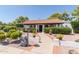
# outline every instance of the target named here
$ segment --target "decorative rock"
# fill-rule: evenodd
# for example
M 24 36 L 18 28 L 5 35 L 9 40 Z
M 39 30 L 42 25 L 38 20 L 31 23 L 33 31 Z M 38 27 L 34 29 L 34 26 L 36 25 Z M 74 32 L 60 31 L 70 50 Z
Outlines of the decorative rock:
M 28 46 L 28 39 L 25 35 L 25 37 L 21 37 L 20 40 L 21 41 L 20 46 L 24 47 Z
M 74 50 L 69 50 L 68 53 L 71 54 L 76 54 L 78 53 Z
M 79 39 L 78 39 L 76 40 L 75 41 L 75 42 L 79 42 Z

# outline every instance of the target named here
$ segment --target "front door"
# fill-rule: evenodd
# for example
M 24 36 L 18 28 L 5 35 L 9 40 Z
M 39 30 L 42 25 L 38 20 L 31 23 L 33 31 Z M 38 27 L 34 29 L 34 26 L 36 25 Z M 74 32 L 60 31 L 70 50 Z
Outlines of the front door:
M 42 32 L 42 25 L 39 25 L 39 32 Z

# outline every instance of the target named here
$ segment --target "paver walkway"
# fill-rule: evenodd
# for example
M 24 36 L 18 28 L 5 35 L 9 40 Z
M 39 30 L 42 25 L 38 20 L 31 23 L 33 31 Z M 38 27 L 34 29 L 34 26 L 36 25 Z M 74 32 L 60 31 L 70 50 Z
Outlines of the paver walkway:
M 33 53 L 46 54 L 54 52 L 53 51 L 52 41 L 47 35 L 43 33 L 41 33 L 37 34 L 41 37 L 41 42 L 43 43 L 39 43 L 40 45 L 40 47 L 34 48 L 32 50 Z
M 26 50 L 24 50 L 14 47 L 4 46 L 0 45 L 0 54 L 29 54 L 32 53 Z
M 7 53 L 14 54 L 12 53 L 17 54 L 46 54 L 50 53 L 48 54 L 53 53 L 53 50 L 52 41 L 46 34 L 42 33 L 38 33 L 37 35 L 39 35 L 36 37 L 40 36 L 41 38 L 41 42 L 43 43 L 37 43 L 41 46 L 39 47 L 28 47 L 20 48 L 16 46 L 11 46 L 13 45 L 9 46 L 11 45 L 6 46 L 0 45 L 0 53 Z M 39 42 L 39 39 L 36 40 Z M 31 38 L 31 33 L 30 36 Z

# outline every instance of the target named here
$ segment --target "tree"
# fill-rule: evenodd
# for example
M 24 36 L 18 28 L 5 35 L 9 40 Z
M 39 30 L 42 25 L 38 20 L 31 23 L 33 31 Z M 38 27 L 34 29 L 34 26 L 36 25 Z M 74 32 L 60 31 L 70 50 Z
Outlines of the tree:
M 19 24 L 29 19 L 28 17 L 23 16 L 19 16 L 19 17 L 15 19 L 12 23 L 8 23 L 11 25 L 14 25 Z
M 48 17 L 48 19 L 51 19 L 56 18 L 62 20 L 69 21 L 67 20 L 71 21 L 72 19 L 71 15 L 65 11 L 63 12 L 65 13 L 55 13 Z
M 19 17 L 15 19 L 15 20 L 16 23 L 20 23 L 25 22 L 23 21 L 30 19 L 28 17 L 20 16 Z
M 52 19 L 56 18 L 61 19 L 59 18 L 63 15 L 59 13 L 56 13 L 52 14 L 52 15 L 48 17 L 48 19 Z
M 73 10 L 72 15 L 73 16 L 77 19 L 75 20 L 79 20 L 79 6 L 77 6 L 77 8 Z
M 0 20 L 0 25 L 2 25 L 3 24 Z
M 60 17 L 61 20 L 70 21 L 72 20 L 72 18 L 70 14 L 68 13 L 66 12 L 68 11 L 63 11 L 65 12 L 61 14 L 63 15 Z

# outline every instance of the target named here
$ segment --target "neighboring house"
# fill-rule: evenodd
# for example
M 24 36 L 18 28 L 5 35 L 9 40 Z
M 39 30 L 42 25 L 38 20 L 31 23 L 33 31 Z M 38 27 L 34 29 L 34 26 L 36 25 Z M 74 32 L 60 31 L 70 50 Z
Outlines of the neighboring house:
M 62 20 L 56 19 L 53 19 L 49 20 L 27 20 L 24 22 L 23 23 L 25 29 L 32 27 L 36 28 L 36 32 L 44 32 L 44 28 L 47 27 L 59 27 L 63 26 L 66 27 L 70 27 L 71 29 L 71 27 L 70 23 Z

